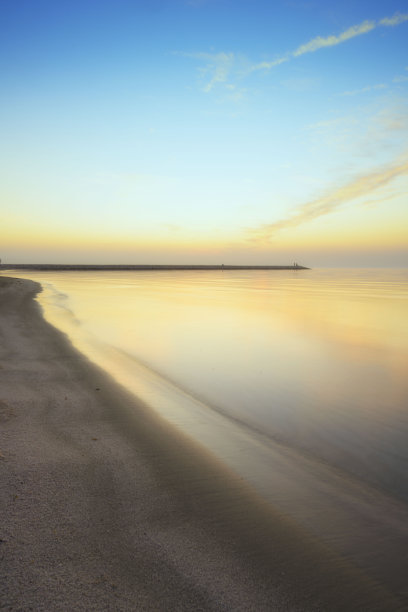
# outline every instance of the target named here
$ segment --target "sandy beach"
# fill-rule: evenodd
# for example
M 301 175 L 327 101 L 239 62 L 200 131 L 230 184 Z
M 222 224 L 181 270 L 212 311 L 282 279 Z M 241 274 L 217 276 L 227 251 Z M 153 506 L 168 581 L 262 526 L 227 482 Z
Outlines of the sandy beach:
M 403 602 L 330 553 L 286 517 L 258 497 L 250 486 L 192 441 L 156 416 L 154 412 L 75 350 L 65 336 L 46 323 L 34 298 L 41 286 L 31 281 L 0 277 L 0 527 L 1 575 L 0 608 L 10 610 L 147 610 L 162 611 L 229 610 L 233 611 L 310 610 L 404 610 Z

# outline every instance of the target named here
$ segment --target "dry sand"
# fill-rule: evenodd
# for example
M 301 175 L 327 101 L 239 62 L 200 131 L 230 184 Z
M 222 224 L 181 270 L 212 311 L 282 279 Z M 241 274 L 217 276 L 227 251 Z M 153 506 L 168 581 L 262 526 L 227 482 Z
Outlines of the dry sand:
M 124 610 L 181 611 L 212 610 L 249 611 L 300 610 L 403 610 L 403 604 L 355 570 L 350 570 L 271 507 L 260 500 L 248 485 L 164 421 L 77 352 L 63 335 L 44 321 L 34 297 L 41 287 L 34 282 L 0 277 L 0 553 L 1 563 L 0 608 L 8 610 Z

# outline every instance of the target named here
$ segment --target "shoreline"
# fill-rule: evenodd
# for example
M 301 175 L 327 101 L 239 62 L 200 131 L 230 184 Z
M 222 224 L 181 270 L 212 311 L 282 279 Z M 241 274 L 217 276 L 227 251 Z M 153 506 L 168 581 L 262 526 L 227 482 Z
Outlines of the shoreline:
M 252 488 L 187 437 L 172 427 L 73 348 L 68 339 L 45 321 L 34 298 L 41 287 L 32 281 L 0 277 L 0 421 L 0 475 L 2 489 L 0 539 L 3 561 L 0 605 L 11 609 L 58 610 L 266 610 L 402 610 L 402 602 L 333 555 L 259 497 Z

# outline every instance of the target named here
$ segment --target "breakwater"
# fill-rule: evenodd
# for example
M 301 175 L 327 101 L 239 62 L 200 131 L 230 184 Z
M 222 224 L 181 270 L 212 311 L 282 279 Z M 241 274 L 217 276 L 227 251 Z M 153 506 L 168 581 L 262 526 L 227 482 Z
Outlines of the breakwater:
M 0 264 L 0 270 L 14 270 L 67 271 L 119 271 L 123 270 L 127 271 L 132 270 L 136 271 L 155 270 L 229 270 L 306 270 L 310 268 L 298 265 L 281 266 L 265 265 L 190 265 L 186 264 L 176 265 L 148 265 L 144 264 L 140 265 L 110 265 L 74 264 Z

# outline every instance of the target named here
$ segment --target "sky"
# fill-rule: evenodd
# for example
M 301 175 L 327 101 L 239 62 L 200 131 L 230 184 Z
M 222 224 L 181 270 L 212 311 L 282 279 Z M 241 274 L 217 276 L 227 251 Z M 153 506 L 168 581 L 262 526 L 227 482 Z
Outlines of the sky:
M 1 0 L 0 7 L 0 256 L 3 263 L 198 264 L 289 264 L 294 261 L 307 266 L 408 266 L 408 4 L 406 0 L 369 1 L 287 0 Z

